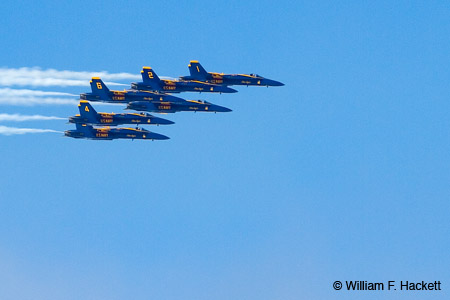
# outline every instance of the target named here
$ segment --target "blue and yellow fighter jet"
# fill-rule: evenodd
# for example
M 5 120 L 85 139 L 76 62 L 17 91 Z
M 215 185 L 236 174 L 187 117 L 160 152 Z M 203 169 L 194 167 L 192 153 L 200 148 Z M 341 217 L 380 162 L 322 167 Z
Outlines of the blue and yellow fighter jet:
M 165 140 L 169 139 L 169 137 L 159 134 L 143 129 L 135 128 L 137 129 L 129 128 L 108 128 L 110 127 L 95 128 L 90 125 L 86 124 L 82 124 L 76 123 L 76 130 L 68 130 L 64 132 L 66 137 L 100 140 L 127 139 L 161 140 Z
M 194 111 L 215 112 L 231 112 L 232 110 L 227 108 L 204 101 L 184 100 L 182 99 L 178 101 L 165 102 L 161 101 L 137 101 L 128 103 L 127 108 L 125 109 L 130 109 L 138 111 L 143 111 L 161 113 L 173 113 L 183 111 Z
M 180 98 L 170 95 L 161 93 L 152 92 L 150 91 L 128 90 L 120 91 L 110 90 L 99 77 L 92 77 L 90 82 L 92 93 L 84 93 L 80 94 L 80 99 L 85 100 L 101 102 L 115 103 L 124 104 L 134 101 L 155 100 L 166 101 L 176 100 Z
M 114 126 L 126 124 L 134 124 L 161 125 L 165 125 L 174 124 L 174 122 L 166 119 L 153 116 L 153 115 L 141 113 L 123 113 L 119 114 L 113 113 L 97 113 L 87 100 L 81 100 L 78 106 L 80 114 L 73 116 L 69 117 L 69 122 L 72 123 L 88 124 L 93 125 L 107 125 Z
M 188 66 L 190 72 L 190 76 L 184 76 L 179 79 L 186 80 L 196 80 L 198 81 L 227 86 L 228 85 L 236 85 L 269 86 L 284 86 L 284 84 L 280 82 L 274 80 L 268 79 L 256 74 L 227 74 L 221 73 L 207 72 L 201 65 L 198 61 L 191 60 Z
M 143 82 L 132 83 L 131 85 L 132 89 L 138 90 L 142 90 L 164 92 L 168 93 L 191 92 L 198 92 L 227 93 L 233 93 L 238 92 L 231 88 L 221 85 L 219 85 L 192 80 L 187 81 L 183 80 L 172 80 L 160 79 L 154 71 L 149 67 L 143 67 L 143 70 L 141 71 Z

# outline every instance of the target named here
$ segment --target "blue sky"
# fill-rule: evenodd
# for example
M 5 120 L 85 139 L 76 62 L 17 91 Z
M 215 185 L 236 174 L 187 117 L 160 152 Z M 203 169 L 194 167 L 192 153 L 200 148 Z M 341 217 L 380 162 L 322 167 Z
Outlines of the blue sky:
M 43 69 L 139 73 L 143 65 L 150 66 L 160 75 L 175 77 L 188 74 L 187 63 L 197 58 L 208 71 L 231 73 L 257 73 L 287 84 L 279 88 L 236 87 L 240 92 L 231 95 L 181 94 L 185 99 L 202 99 L 234 109 L 230 114 L 183 113 L 163 115 L 177 124 L 147 129 L 172 137 L 169 141 L 126 141 L 98 142 L 64 138 L 58 133 L 1 136 L 0 211 L 0 299 L 380 299 L 435 299 L 448 297 L 449 259 L 450 139 L 449 100 L 450 12 L 446 2 L 379 1 L 370 5 L 348 0 L 343 3 L 310 1 L 207 2 L 81 1 L 66 4 L 59 1 L 6 1 L 0 4 L 0 68 L 39 67 Z M 334 291 L 331 284 L 336 280 L 401 281 L 443 281 L 444 292 L 362 292 Z M 0 106 L 0 113 L 38 114 L 65 117 L 77 113 L 76 105 Z M 65 130 L 72 128 L 63 120 L 18 123 L 2 122 L 3 126 Z M 88 80 L 85 87 L 16 87 L 78 94 L 89 91 Z M 122 111 L 120 106 L 95 106 L 98 111 Z

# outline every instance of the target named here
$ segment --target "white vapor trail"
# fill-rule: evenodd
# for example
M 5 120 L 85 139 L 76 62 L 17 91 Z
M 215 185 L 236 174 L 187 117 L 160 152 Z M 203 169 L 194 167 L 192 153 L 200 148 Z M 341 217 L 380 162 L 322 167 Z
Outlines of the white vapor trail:
M 63 104 L 68 105 L 72 105 L 78 103 L 76 99 L 64 98 L 65 97 L 78 97 L 78 95 L 62 92 L 43 91 L 39 90 L 22 89 L 0 88 L 0 105 L 29 105 L 27 106 L 44 104 L 59 105 Z
M 14 127 L 0 126 L 0 134 L 9 136 L 12 135 L 30 134 L 33 133 L 46 133 L 50 132 L 55 133 L 61 133 L 63 132 L 49 129 L 44 129 L 24 128 L 18 128 Z
M 100 77 L 108 85 L 119 85 L 126 86 L 126 84 L 112 82 L 108 82 L 108 80 L 137 80 L 141 78 L 141 76 L 137 71 L 137 74 L 125 73 L 110 73 L 105 71 L 97 72 L 75 71 L 69 71 L 67 70 L 61 71 L 53 69 L 49 69 L 43 70 L 37 67 L 32 68 L 25 67 L 21 68 L 0 68 L 0 85 L 5 86 L 84 86 L 88 85 L 89 81 L 92 77 Z
M 0 88 L 0 95 L 13 96 L 69 96 L 74 97 L 79 96 L 76 94 L 67 93 L 63 92 L 43 91 L 39 90 L 19 89 L 4 88 Z
M 32 115 L 11 114 L 6 114 L 2 113 L 1 115 L 0 113 L 0 121 L 14 121 L 18 122 L 27 121 L 49 120 L 59 120 L 68 119 L 54 116 Z
M 43 105 L 77 105 L 79 102 L 79 100 L 70 99 L 66 98 L 48 97 L 42 97 L 28 96 L 24 97 L 16 96 L 11 97 L 2 95 L 0 95 L 0 105 L 22 105 L 26 106 Z

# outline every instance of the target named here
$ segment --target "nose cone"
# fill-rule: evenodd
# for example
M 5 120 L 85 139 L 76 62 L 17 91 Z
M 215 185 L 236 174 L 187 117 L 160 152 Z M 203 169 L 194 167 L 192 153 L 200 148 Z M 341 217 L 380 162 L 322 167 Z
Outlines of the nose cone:
M 278 81 L 267 79 L 265 79 L 263 80 L 261 85 L 272 86 L 284 86 L 284 84 Z
M 175 122 L 162 118 L 157 117 L 153 117 L 151 120 L 152 125 L 153 124 L 164 125 L 170 125 L 175 124 Z
M 215 112 L 231 112 L 232 110 L 228 108 L 222 106 L 216 105 L 210 105 L 208 111 Z
M 226 93 L 234 93 L 238 92 L 238 91 L 232 88 L 228 87 L 223 87 L 223 92 Z
M 166 140 L 170 139 L 170 138 L 164 135 L 152 132 L 147 132 L 143 137 L 144 139 L 159 140 Z

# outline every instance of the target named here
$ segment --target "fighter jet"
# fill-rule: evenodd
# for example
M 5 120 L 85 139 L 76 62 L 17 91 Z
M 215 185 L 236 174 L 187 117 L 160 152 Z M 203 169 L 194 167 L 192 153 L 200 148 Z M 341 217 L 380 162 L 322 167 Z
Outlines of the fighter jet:
M 92 79 L 90 82 L 92 93 L 86 93 L 80 94 L 80 99 L 83 100 L 95 101 L 113 103 L 128 103 L 132 101 L 154 100 L 165 101 L 169 101 L 179 99 L 179 98 L 171 95 L 160 93 L 153 92 L 149 91 L 129 90 L 125 90 L 121 91 L 110 90 L 99 77 L 92 77 Z
M 231 88 L 225 86 L 202 82 L 195 80 L 191 80 L 187 81 L 183 80 L 172 80 L 160 79 L 154 71 L 149 67 L 143 67 L 143 70 L 141 71 L 143 82 L 132 83 L 131 85 L 132 89 L 174 93 L 185 92 L 204 92 L 227 93 L 233 93 L 238 92 Z
M 227 86 L 228 85 L 236 85 L 269 86 L 284 86 L 284 84 L 280 82 L 274 80 L 268 79 L 256 74 L 227 74 L 221 73 L 207 72 L 201 65 L 198 61 L 191 60 L 188 66 L 190 72 L 190 76 L 184 76 L 179 79 L 186 80 L 196 80 L 198 81 Z
M 65 136 L 75 138 L 80 138 L 98 140 L 128 139 L 163 140 L 169 139 L 169 137 L 159 134 L 143 129 L 135 128 L 137 129 L 129 128 L 111 128 L 109 127 L 95 128 L 91 126 L 92 125 L 76 123 L 76 130 L 69 130 L 65 131 Z
M 231 112 L 232 110 L 227 108 L 204 101 L 184 100 L 180 101 L 173 101 L 169 102 L 155 101 L 137 101 L 128 103 L 127 108 L 125 109 L 130 109 L 138 111 L 144 111 L 160 113 L 173 113 L 183 111 L 195 111 L 216 112 Z
M 119 114 L 111 113 L 97 113 L 87 100 L 81 100 L 78 106 L 80 114 L 68 118 L 70 123 L 75 123 L 95 125 L 106 125 L 115 126 L 125 124 L 137 124 L 160 125 L 164 125 L 175 124 L 172 121 L 165 119 L 153 116 L 149 114 L 139 113 L 123 113 Z

